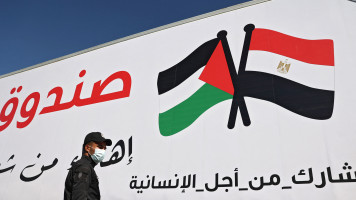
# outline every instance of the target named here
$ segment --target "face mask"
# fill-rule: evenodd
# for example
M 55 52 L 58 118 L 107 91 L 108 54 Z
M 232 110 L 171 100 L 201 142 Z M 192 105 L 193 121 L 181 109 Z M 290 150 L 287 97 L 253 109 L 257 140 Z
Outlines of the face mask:
M 105 156 L 105 152 L 107 152 L 103 149 L 100 149 L 96 148 L 94 154 L 91 155 L 89 154 L 94 162 L 97 164 L 101 162 L 104 158 Z M 90 147 L 92 148 L 91 145 Z

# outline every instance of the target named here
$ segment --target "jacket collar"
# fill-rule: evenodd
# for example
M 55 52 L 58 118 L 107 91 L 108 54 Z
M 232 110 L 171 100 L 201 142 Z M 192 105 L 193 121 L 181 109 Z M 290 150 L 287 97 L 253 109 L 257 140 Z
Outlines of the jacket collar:
M 92 159 L 90 156 L 83 155 L 82 158 L 84 160 L 90 164 L 93 168 L 97 165 Z

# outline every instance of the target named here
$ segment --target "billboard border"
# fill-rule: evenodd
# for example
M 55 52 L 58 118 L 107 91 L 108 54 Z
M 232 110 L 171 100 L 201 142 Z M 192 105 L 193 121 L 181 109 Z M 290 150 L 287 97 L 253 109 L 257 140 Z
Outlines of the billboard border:
M 47 61 L 34 65 L 12 72 L 2 75 L 0 75 L 0 79 L 20 73 L 27 71 L 63 60 L 80 55 L 86 53 L 99 49 L 119 43 L 146 35 L 160 31 L 170 28 L 188 23 L 217 15 L 229 12 L 243 8 L 251 6 L 270 1 L 273 0 L 253 0 L 238 4 L 228 7 L 217 10 L 186 19 L 182 20 L 158 27 L 141 32 L 121 38 L 92 47 L 79 51 Z

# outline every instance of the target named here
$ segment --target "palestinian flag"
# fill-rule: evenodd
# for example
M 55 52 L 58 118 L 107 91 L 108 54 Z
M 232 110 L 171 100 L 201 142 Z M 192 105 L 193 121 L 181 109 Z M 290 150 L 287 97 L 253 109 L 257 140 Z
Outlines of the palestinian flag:
M 217 38 L 206 42 L 200 46 L 179 63 L 166 70 L 159 73 L 157 85 L 160 98 L 160 104 L 159 125 L 160 133 L 164 136 L 169 136 L 179 132 L 192 124 L 200 115 L 213 106 L 221 102 L 232 98 L 234 93 L 234 89 L 231 78 L 221 39 Z
M 246 65 L 246 69 L 238 75 L 238 84 L 241 95 L 266 100 L 272 102 L 293 112 L 306 117 L 319 120 L 328 119 L 332 116 L 334 101 L 334 52 L 333 41 L 329 39 L 304 39 L 295 37 L 271 30 L 255 28 L 248 24 L 252 30 Z

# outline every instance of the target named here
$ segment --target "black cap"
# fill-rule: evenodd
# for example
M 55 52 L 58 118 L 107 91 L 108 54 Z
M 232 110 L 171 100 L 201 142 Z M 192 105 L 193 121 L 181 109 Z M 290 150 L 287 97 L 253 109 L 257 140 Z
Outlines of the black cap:
M 112 145 L 112 141 L 109 139 L 104 138 L 102 134 L 103 133 L 97 132 L 92 132 L 88 134 L 87 134 L 84 141 L 83 145 L 89 144 L 88 143 L 93 141 L 94 142 L 105 142 L 107 146 L 111 146 Z

